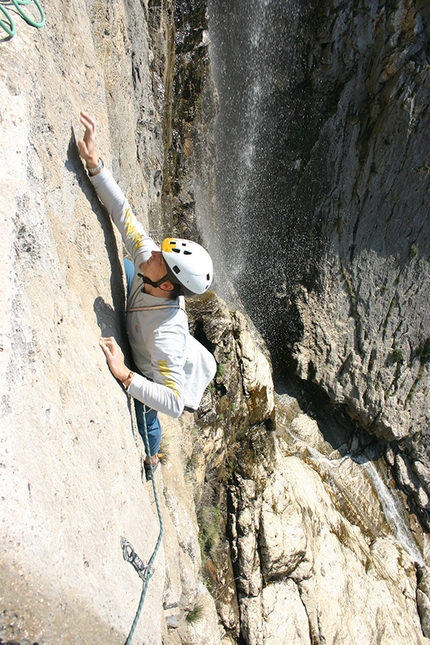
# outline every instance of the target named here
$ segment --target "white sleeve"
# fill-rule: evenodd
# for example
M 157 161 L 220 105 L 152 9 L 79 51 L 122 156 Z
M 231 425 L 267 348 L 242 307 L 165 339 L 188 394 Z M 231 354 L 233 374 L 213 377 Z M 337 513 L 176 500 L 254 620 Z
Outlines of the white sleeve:
M 149 235 L 145 231 L 142 224 L 138 221 L 132 211 L 128 201 L 121 190 L 108 169 L 104 168 L 102 171 L 90 179 L 96 191 L 98 196 L 108 211 L 112 219 L 120 232 L 127 250 L 132 257 L 135 264 L 137 259 L 139 264 L 149 259 L 150 255 L 153 250 L 158 250 L 157 246 Z
M 185 405 L 185 375 L 184 371 L 185 351 L 188 333 L 184 333 L 183 326 L 166 324 L 155 330 L 150 340 L 150 350 L 153 381 L 147 379 L 143 376 L 136 375 L 128 389 L 129 393 L 135 398 L 152 408 L 175 418 L 179 417 L 182 413 Z
M 178 393 L 166 386 L 152 381 L 139 374 L 135 374 L 128 388 L 128 393 L 134 398 L 140 401 L 149 407 L 174 418 L 178 418 L 182 414 L 184 407 L 184 397 L 182 393 Z

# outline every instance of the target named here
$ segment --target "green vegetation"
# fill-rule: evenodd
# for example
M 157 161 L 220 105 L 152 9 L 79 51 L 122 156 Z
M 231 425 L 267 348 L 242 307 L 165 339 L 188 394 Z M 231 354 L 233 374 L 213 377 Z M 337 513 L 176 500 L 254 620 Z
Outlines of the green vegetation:
M 217 370 L 215 378 L 220 379 L 218 378 L 223 378 L 225 371 L 225 367 L 224 365 L 220 363 L 217 367 Z
M 430 360 L 430 337 L 429 337 L 423 341 L 419 347 L 417 351 L 417 354 L 419 358 L 420 362 L 422 366 L 427 364 Z
M 203 562 L 213 549 L 214 549 L 218 546 L 220 538 L 221 524 L 221 514 L 219 506 L 204 506 L 198 510 L 197 518 L 200 530 L 199 535 L 199 541 Z
M 199 604 L 196 604 L 192 610 L 190 610 L 186 616 L 185 620 L 190 624 L 194 624 L 198 622 L 198 621 L 202 619 L 204 611 L 203 610 L 203 606 Z
M 430 174 L 430 163 L 426 162 L 423 166 L 419 167 L 417 170 L 418 173 L 429 174 Z
M 236 460 L 233 455 L 229 457 L 227 455 L 223 463 L 219 468 L 217 477 L 219 482 L 223 484 L 227 484 L 233 473 L 236 465 Z
M 354 290 L 352 285 L 352 281 L 346 270 L 344 266 L 342 264 L 341 269 L 342 273 L 347 289 L 352 304 L 355 311 L 355 295 Z
M 430 337 L 427 337 L 419 346 L 416 351 L 416 355 L 420 362 L 420 366 L 416 377 L 405 400 L 405 408 L 407 403 L 413 399 L 416 389 L 422 378 L 424 373 L 425 367 L 430 361 Z
M 388 325 L 389 322 L 392 314 L 396 299 L 396 294 L 395 294 L 392 299 L 389 306 L 386 317 L 384 321 L 383 326 L 382 338 L 385 339 Z
M 421 379 L 422 375 L 422 370 L 423 370 L 422 366 L 421 366 L 418 374 L 413 383 L 405 400 L 404 408 L 405 407 L 406 409 L 406 404 L 411 401 L 412 401 L 413 398 L 418 384 Z
M 412 258 L 417 257 L 419 252 L 418 245 L 415 243 L 413 243 L 410 248 L 410 257 Z
M 207 390 L 211 395 L 215 395 L 216 391 L 216 388 L 213 381 L 208 385 Z
M 398 348 L 394 348 L 392 354 L 393 360 L 396 364 L 399 367 L 404 364 L 404 361 L 403 354 L 402 350 Z
M 171 453 L 170 446 L 170 439 L 167 432 L 163 432 L 160 445 L 160 449 L 159 453 L 160 457 L 160 462 L 165 465 L 169 461 L 169 457 Z

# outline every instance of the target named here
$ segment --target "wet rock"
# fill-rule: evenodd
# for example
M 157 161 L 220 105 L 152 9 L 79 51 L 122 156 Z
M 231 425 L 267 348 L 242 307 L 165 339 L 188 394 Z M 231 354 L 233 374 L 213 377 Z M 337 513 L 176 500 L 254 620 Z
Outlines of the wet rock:
M 213 1 L 215 62 L 222 60 L 217 78 L 221 108 L 217 133 L 221 162 L 219 172 L 223 208 L 217 220 L 217 230 L 229 232 L 223 238 L 223 255 L 231 265 L 239 255 L 246 270 L 239 271 L 235 284 L 242 302 L 268 343 L 277 372 L 294 369 L 300 378 L 317 384 L 365 430 L 393 443 L 409 438 L 407 452 L 413 462 L 417 447 L 428 444 L 429 337 L 430 317 L 428 306 L 430 288 L 428 195 L 429 181 L 429 74 L 428 61 L 429 13 L 424 3 L 392 2 L 359 6 L 355 3 L 277 3 L 265 7 L 264 18 L 256 12 L 255 21 L 246 21 L 240 14 L 225 24 L 221 4 Z M 241 119 L 236 120 L 235 107 L 246 110 L 246 91 L 250 86 L 263 89 L 258 115 L 251 110 L 247 118 L 257 126 L 241 129 Z M 259 55 L 254 58 L 252 46 L 242 62 L 240 47 L 259 39 Z M 243 163 L 237 150 L 253 150 L 258 163 Z M 248 242 L 239 249 L 229 241 L 244 235 Z M 231 212 L 246 212 L 240 223 L 231 222 Z M 260 261 L 276 252 L 276 266 Z M 252 186 L 252 191 L 235 190 L 235 185 Z M 285 83 L 285 69 L 293 69 Z M 420 460 L 430 466 L 428 454 Z M 276 7 L 278 20 L 271 20 Z M 261 203 L 268 215 L 261 216 Z

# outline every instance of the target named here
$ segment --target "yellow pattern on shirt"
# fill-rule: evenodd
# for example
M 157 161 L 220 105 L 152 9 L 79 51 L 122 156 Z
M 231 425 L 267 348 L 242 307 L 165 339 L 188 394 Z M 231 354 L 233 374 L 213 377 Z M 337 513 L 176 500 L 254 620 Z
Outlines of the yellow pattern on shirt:
M 142 235 L 138 232 L 133 224 L 133 214 L 128 206 L 125 211 L 125 222 L 124 222 L 126 233 L 131 240 L 135 249 L 137 250 L 144 246 L 144 242 L 142 238 Z
M 166 360 L 158 361 L 158 367 L 160 374 L 163 378 L 163 384 L 174 392 L 176 396 L 179 396 L 179 393 L 177 389 L 175 381 L 173 379 L 169 378 L 170 374 L 170 369 Z

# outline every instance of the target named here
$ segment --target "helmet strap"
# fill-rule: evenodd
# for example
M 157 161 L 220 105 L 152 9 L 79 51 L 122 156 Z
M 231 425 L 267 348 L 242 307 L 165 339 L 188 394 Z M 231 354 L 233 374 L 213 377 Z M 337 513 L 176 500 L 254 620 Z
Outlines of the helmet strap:
M 148 284 L 154 288 L 158 288 L 162 284 L 168 280 L 169 280 L 169 275 L 167 274 L 156 282 L 153 281 L 147 277 L 140 273 L 138 273 L 138 276 L 142 278 L 144 284 Z M 144 291 L 144 288 L 141 290 Z

